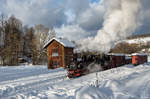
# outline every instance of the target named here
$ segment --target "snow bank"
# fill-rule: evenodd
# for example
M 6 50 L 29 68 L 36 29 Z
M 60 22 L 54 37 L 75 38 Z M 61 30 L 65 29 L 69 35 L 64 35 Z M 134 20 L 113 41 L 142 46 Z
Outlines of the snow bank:
M 108 95 L 107 97 L 106 92 L 109 93 L 107 92 L 113 93 L 109 91 L 111 90 L 109 90 L 105 88 L 106 89 L 101 89 L 97 87 L 93 86 L 86 86 L 84 87 L 83 87 L 77 90 L 76 93 L 76 97 L 75 95 L 76 98 L 74 99 L 108 99 Z
M 88 75 L 73 79 L 70 79 L 66 77 L 66 72 L 65 70 L 61 68 L 54 70 L 48 70 L 46 66 L 33 66 L 29 67 L 25 66 L 17 67 L 1 67 L 0 70 L 0 99 L 150 99 L 150 77 L 149 79 L 150 71 L 150 63 L 146 63 L 135 67 L 131 65 L 127 65 L 109 70 L 100 72 L 98 72 L 97 76 L 97 78 L 95 73 L 88 74 Z
M 95 83 L 91 84 L 94 86 L 85 86 L 77 90 L 76 94 L 76 98 L 74 99 L 150 99 L 150 81 L 149 77 L 150 71 L 149 72 L 150 67 L 149 64 L 144 64 L 146 65 L 141 65 L 136 67 L 130 66 L 117 68 L 99 73 L 99 86 L 95 87 Z

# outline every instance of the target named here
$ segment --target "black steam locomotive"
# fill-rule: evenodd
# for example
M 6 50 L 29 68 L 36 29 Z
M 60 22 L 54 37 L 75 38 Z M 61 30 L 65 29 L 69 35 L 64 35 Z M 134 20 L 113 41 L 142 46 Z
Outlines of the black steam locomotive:
M 67 68 L 68 72 L 68 77 L 71 78 L 77 77 L 90 73 L 103 70 L 107 70 L 107 69 L 111 68 L 112 61 L 112 57 L 109 55 L 104 54 L 100 55 L 83 55 L 79 57 L 78 55 L 74 55 L 73 61 L 70 64 L 70 66 L 69 64 Z

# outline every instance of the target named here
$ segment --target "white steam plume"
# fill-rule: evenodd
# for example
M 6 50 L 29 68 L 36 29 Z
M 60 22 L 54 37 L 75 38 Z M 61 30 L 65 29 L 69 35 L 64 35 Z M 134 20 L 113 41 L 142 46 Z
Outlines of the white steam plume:
M 99 71 L 102 71 L 103 69 L 100 64 L 99 64 L 92 63 L 88 65 L 87 68 L 89 71 L 91 73 Z
M 82 44 L 80 45 L 82 46 L 78 49 L 82 51 L 86 51 L 88 50 L 93 51 L 108 52 L 115 43 L 116 41 L 124 39 L 132 34 L 135 30 L 140 24 L 141 23 L 137 20 L 137 16 L 139 9 L 140 11 L 141 5 L 140 0 L 107 0 L 106 3 L 107 10 L 106 11 L 104 19 L 103 27 L 102 29 L 98 31 L 97 35 L 94 37 L 90 37 L 85 39 L 78 43 Z

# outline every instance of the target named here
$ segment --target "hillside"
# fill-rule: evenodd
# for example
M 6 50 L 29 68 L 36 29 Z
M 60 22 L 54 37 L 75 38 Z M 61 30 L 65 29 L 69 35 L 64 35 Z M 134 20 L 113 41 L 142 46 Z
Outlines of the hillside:
M 128 39 L 134 39 L 139 38 L 150 37 L 150 33 L 145 33 L 147 34 L 139 34 L 133 35 L 127 38 Z
M 135 43 L 140 44 L 140 43 L 144 44 L 148 42 L 150 42 L 150 36 L 148 37 L 141 37 L 135 38 L 124 40 L 126 42 L 132 44 L 130 43 Z
M 140 65 L 136 67 L 129 65 L 101 72 L 98 72 L 98 76 L 97 78 L 95 73 L 94 73 L 74 79 L 70 79 L 66 77 L 66 71 L 61 68 L 54 70 L 47 70 L 47 66 L 34 66 L 2 67 L 0 69 L 0 98 L 3 99 L 82 99 L 80 98 L 89 99 L 150 99 L 150 81 L 149 77 L 150 73 L 150 64 L 146 64 Z
M 115 44 L 112 48 L 110 52 L 115 53 L 124 53 L 128 54 L 140 52 L 144 53 L 142 52 L 146 53 L 150 53 L 150 36 L 136 36 L 129 39 L 128 37 L 126 40 L 121 40 L 115 43 Z
M 119 41 L 119 43 L 122 42 L 126 42 L 132 44 L 133 43 L 137 43 L 137 44 L 150 42 L 150 33 L 145 34 L 133 35 L 129 37 L 125 40 Z

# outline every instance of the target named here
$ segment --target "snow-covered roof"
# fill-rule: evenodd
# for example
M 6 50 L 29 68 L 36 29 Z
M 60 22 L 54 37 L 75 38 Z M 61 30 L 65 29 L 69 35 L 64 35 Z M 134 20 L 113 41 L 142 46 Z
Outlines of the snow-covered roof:
M 67 47 L 74 48 L 75 46 L 75 44 L 70 41 L 66 39 L 64 39 L 54 38 L 50 40 L 42 47 L 45 48 L 54 40 L 55 40 L 61 44 L 65 47 Z
M 107 55 L 119 56 L 125 56 L 125 54 L 117 53 L 110 53 Z
M 133 56 L 130 54 L 125 54 L 125 56 L 129 57 Z
M 146 56 L 148 55 L 145 53 L 134 53 L 131 55 L 135 56 L 134 55 Z

